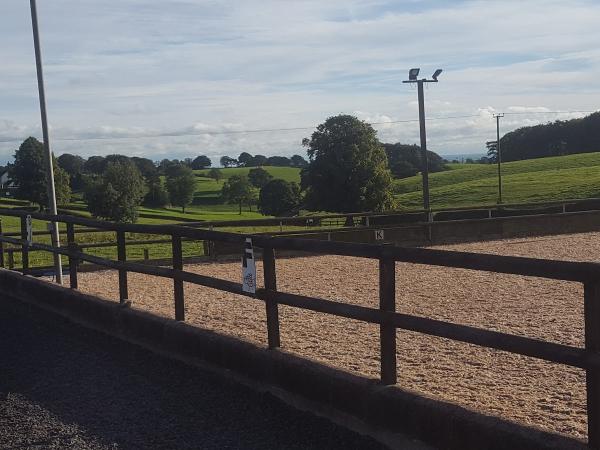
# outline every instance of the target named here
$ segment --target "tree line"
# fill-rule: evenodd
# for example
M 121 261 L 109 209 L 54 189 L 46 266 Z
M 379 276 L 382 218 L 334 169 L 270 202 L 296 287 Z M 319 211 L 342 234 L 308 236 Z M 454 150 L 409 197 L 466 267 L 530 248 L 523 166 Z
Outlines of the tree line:
M 512 161 L 545 157 L 554 156 L 559 156 L 577 153 L 600 152 L 600 111 L 582 118 L 567 120 L 559 120 L 549 123 L 519 128 L 504 135 L 500 140 L 500 144 L 503 161 Z M 492 151 L 490 156 L 494 156 Z
M 183 211 L 192 201 L 195 190 L 196 180 L 191 167 L 185 161 L 171 160 L 164 160 L 157 164 L 147 158 L 130 157 L 123 155 L 93 156 L 87 159 L 80 156 L 67 153 L 53 159 L 57 203 L 64 206 L 70 202 L 72 190 L 82 192 L 88 209 L 94 217 L 122 222 L 134 222 L 137 218 L 139 206 L 160 207 L 170 204 L 181 207 Z M 48 205 L 45 154 L 42 143 L 32 137 L 28 137 L 15 152 L 14 162 L 8 166 L 10 178 L 16 183 L 16 197 L 43 206 Z
M 265 166 L 288 167 L 295 167 L 299 168 L 306 167 L 308 163 L 301 155 L 293 155 L 292 157 L 276 156 L 267 157 L 263 155 L 252 155 L 246 152 L 242 152 L 237 159 L 229 156 L 224 156 L 220 158 L 220 162 L 221 166 L 226 168 L 233 167 L 258 167 Z

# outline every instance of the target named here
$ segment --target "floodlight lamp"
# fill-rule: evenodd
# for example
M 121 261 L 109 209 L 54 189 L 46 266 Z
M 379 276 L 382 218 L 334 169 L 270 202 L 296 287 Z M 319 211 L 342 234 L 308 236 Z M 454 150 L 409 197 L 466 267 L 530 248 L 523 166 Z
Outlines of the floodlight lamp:
M 437 69 L 432 76 L 433 80 L 437 81 L 438 76 L 442 73 L 442 69 Z
M 416 80 L 420 70 L 419 68 L 413 68 L 409 70 L 409 80 Z

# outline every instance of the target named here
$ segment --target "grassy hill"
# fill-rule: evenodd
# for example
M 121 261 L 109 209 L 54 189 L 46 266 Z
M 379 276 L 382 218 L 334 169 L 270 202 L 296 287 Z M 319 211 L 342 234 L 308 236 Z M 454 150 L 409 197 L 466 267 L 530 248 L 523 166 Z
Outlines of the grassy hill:
M 592 197 L 600 197 L 600 152 L 510 162 L 502 164 L 503 196 L 504 203 L 521 203 Z M 430 174 L 430 184 L 431 204 L 433 208 L 444 208 L 494 204 L 497 200 L 497 165 L 463 164 L 449 164 L 451 170 Z M 394 192 L 402 208 L 418 208 L 422 205 L 421 176 L 417 176 L 395 181 Z

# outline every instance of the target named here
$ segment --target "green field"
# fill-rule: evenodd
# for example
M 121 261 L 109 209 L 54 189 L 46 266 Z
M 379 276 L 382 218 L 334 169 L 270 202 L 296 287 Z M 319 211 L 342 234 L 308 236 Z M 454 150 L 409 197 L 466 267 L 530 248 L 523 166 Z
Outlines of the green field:
M 175 223 L 182 219 L 200 221 L 220 221 L 265 218 L 256 210 L 256 206 L 244 208 L 240 215 L 237 205 L 222 204 L 219 199 L 224 179 L 217 182 L 204 176 L 208 171 L 196 171 L 197 188 L 195 196 L 195 203 L 201 203 L 186 208 L 184 215 L 179 208 L 149 208 L 143 207 L 139 209 L 140 217 L 137 223 L 144 224 L 160 224 Z M 150 258 L 171 258 L 171 244 L 136 244 L 131 241 L 155 239 L 159 236 L 127 234 L 127 240 L 132 243 L 127 245 L 127 258 L 133 260 L 143 259 L 144 249 L 149 249 Z M 77 234 L 77 243 L 84 244 L 115 242 L 115 234 L 110 232 L 102 233 L 85 233 Z M 299 169 L 287 167 L 264 167 L 275 178 L 280 178 L 290 181 L 300 182 Z M 45 252 L 33 251 L 30 255 L 31 267 L 51 265 L 51 255 Z M 186 242 L 182 244 L 184 256 L 203 256 L 203 242 Z M 80 195 L 76 195 L 74 200 L 68 208 L 75 214 L 86 217 L 91 217 Z M 100 248 L 87 249 L 85 253 L 116 260 L 116 247 L 104 247 Z M 2 219 L 3 232 L 7 233 L 20 231 L 20 218 L 5 216 Z M 260 226 L 248 228 L 224 227 L 222 231 L 266 232 L 279 230 L 279 227 L 269 227 Z M 221 170 L 225 180 L 233 175 L 247 174 L 251 168 L 228 168 Z M 0 199 L 0 207 L 12 207 L 27 206 L 27 202 L 10 199 Z M 33 220 L 34 231 L 46 230 L 46 222 Z M 33 241 L 50 244 L 49 236 L 36 236 Z M 21 255 L 15 251 L 14 257 L 15 265 L 19 266 L 21 262 Z M 64 238 L 65 226 L 61 224 L 60 228 Z M 202 200 L 208 200 L 205 205 Z
M 583 198 L 600 197 L 600 152 L 502 163 L 503 203 L 523 203 Z M 467 164 L 449 164 L 451 170 L 430 174 L 430 185 L 431 207 L 436 208 L 447 208 L 496 204 L 498 195 L 497 165 Z M 419 208 L 422 204 L 421 175 L 395 181 L 394 190 L 401 209 Z
M 503 203 L 524 203 L 570 199 L 600 197 L 600 152 L 512 162 L 502 164 L 503 178 Z M 433 208 L 448 208 L 491 205 L 497 203 L 497 166 L 477 164 L 450 164 L 447 171 L 430 174 L 431 204 Z M 196 195 L 210 201 L 188 207 L 184 215 L 179 208 L 141 208 L 139 223 L 152 224 L 172 223 L 184 219 L 200 221 L 220 221 L 263 218 L 254 205 L 251 211 L 246 206 L 240 216 L 237 205 L 220 204 L 219 196 L 223 181 L 218 182 L 202 176 L 206 171 L 196 171 L 198 188 Z M 417 176 L 394 181 L 394 191 L 401 210 L 420 209 L 422 204 L 421 177 Z M 149 249 L 151 258 L 170 258 L 171 244 L 136 244 L 132 242 L 128 247 L 128 259 L 142 259 L 144 249 Z M 78 242 L 82 244 L 114 242 L 114 233 L 86 233 L 78 235 Z M 299 169 L 284 167 L 265 167 L 273 176 L 291 181 L 299 182 Z M 184 256 L 199 256 L 203 254 L 202 242 L 185 242 L 184 247 Z M 2 217 L 3 232 L 16 232 L 20 230 L 19 218 Z M 222 231 L 259 232 L 278 231 L 279 227 L 268 227 L 258 226 L 249 228 L 224 227 Z M 116 259 L 116 247 L 88 249 L 89 254 Z M 34 251 L 31 255 L 32 266 L 51 264 L 50 255 Z M 83 202 L 79 200 L 72 203 L 73 213 L 89 217 Z M 225 178 L 238 174 L 246 174 L 251 168 L 221 169 Z M 25 205 L 21 200 L 1 199 L 0 206 L 16 207 Z M 129 235 L 128 240 L 156 239 L 155 236 Z M 45 222 L 33 221 L 34 230 L 45 230 Z M 49 243 L 49 236 L 39 236 L 34 239 L 38 242 Z M 15 264 L 19 264 L 20 255 L 15 252 Z

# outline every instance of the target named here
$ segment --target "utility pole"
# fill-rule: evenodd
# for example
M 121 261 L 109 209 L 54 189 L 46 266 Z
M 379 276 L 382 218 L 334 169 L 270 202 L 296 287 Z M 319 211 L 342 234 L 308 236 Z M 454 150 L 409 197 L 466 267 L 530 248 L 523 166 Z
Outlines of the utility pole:
M 36 0 L 30 0 L 34 45 L 37 73 L 38 86 L 44 148 L 46 156 L 47 180 L 47 192 L 49 203 L 49 210 L 52 215 L 57 215 L 57 210 L 52 153 L 50 148 L 48 128 L 44 85 L 42 65 L 42 61 L 37 14 Z M 61 258 L 59 254 L 54 253 L 54 263 L 56 280 L 59 285 L 63 283 Z M 51 222 L 51 236 L 52 246 L 56 248 L 60 248 L 60 238 L 57 222 Z
M 429 184 L 428 175 L 429 171 L 427 154 L 426 133 L 425 118 L 423 80 L 417 80 L 418 99 L 419 115 L 420 137 L 421 156 L 422 168 L 423 198 L 423 206 L 426 211 L 430 211 L 430 203 Z
M 424 96 L 423 87 L 424 83 L 438 82 L 438 77 L 441 73 L 443 69 L 437 69 L 430 80 L 425 78 L 421 79 L 417 79 L 420 69 L 418 68 L 414 68 L 409 71 L 409 80 L 402 81 L 405 83 L 416 83 L 418 91 L 419 116 L 420 134 L 421 160 L 421 167 L 423 190 L 423 206 L 428 215 L 428 221 L 430 216 L 430 199 L 428 173 L 429 172 L 428 163 L 426 137 Z
M 501 169 L 501 163 L 502 159 L 501 154 L 500 135 L 499 130 L 499 121 L 501 117 L 505 117 L 503 113 L 493 114 L 496 119 L 497 136 L 496 145 L 497 160 L 498 178 L 498 204 L 502 204 L 502 190 Z

